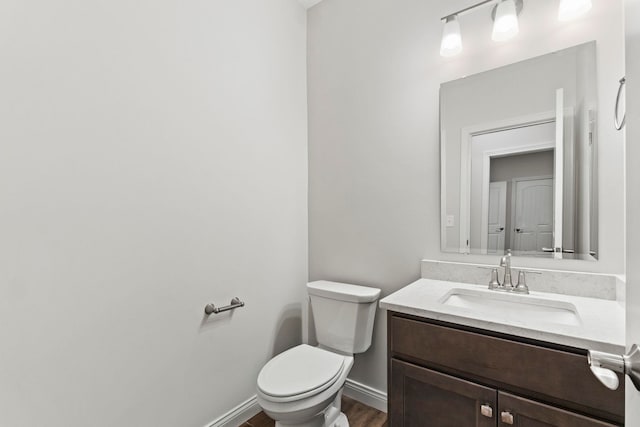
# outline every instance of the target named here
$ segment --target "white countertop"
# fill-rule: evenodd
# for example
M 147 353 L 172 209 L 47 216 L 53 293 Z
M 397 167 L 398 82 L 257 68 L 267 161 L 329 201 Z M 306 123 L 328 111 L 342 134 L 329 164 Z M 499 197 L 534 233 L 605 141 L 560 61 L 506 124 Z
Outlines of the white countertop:
M 499 310 L 484 313 L 472 309 L 446 305 L 441 302 L 449 292 L 455 289 L 490 293 L 489 296 L 497 294 L 507 295 L 499 292 L 488 290 L 486 286 L 474 285 L 455 282 L 425 279 L 421 279 L 380 300 L 380 308 L 406 314 L 488 330 L 573 347 L 621 354 L 625 353 L 625 308 L 620 302 L 608 300 L 531 291 L 530 296 L 518 295 L 519 299 L 525 301 L 529 297 L 551 301 L 573 304 L 579 316 L 579 321 L 574 325 L 547 322 L 543 317 L 532 321 L 519 319 L 517 315 L 503 313 Z

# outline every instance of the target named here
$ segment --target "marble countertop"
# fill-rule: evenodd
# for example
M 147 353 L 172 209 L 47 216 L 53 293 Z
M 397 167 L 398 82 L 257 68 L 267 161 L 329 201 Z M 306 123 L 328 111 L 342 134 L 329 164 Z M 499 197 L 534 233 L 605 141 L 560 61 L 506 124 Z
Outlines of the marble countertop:
M 507 300 L 511 295 L 495 291 L 491 291 L 485 286 L 446 281 L 426 279 L 419 280 L 382 299 L 379 304 L 381 308 L 391 311 L 478 328 L 573 347 L 621 354 L 625 353 L 625 308 L 620 302 L 602 299 L 533 291 L 528 295 L 512 295 L 522 302 L 526 302 L 527 298 L 550 301 L 550 304 L 572 304 L 580 319 L 574 324 L 564 324 L 552 322 L 542 316 L 533 320 L 527 320 L 502 310 L 490 310 L 478 311 L 473 309 L 447 305 L 442 302 L 452 290 L 467 290 L 478 295 L 486 292 L 489 297 L 498 294 L 500 299 Z

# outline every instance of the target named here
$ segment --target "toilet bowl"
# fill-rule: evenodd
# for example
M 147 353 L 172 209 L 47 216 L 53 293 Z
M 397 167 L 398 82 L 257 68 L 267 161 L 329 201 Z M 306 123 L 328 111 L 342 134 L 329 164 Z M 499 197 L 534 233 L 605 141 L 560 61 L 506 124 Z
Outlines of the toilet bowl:
M 330 352 L 326 350 L 302 344 L 279 355 L 267 363 L 260 373 L 258 380 L 258 388 L 257 392 L 258 402 L 266 414 L 283 425 L 304 426 L 320 426 L 325 425 L 324 416 L 320 416 L 333 404 L 342 388 L 353 363 L 353 357 Z
M 294 347 L 274 357 L 261 369 L 257 382 L 257 401 L 267 415 L 276 421 L 276 426 L 315 427 L 349 427 L 347 417 L 341 412 L 340 403 L 344 384 L 354 362 L 353 354 L 366 351 L 370 347 L 377 300 L 380 294 L 379 289 L 326 281 L 318 281 L 307 284 L 319 346 L 315 347 L 305 344 Z

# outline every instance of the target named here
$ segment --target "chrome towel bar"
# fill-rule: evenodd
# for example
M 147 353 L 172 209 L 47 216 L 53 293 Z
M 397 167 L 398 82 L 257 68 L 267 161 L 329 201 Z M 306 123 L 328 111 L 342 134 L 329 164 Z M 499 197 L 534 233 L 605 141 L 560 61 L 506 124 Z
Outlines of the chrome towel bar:
M 237 297 L 236 297 L 231 300 L 230 305 L 225 306 L 221 307 L 217 307 L 212 303 L 205 305 L 205 314 L 208 315 L 212 314 L 216 314 L 232 310 L 241 307 L 242 307 L 246 304 Z

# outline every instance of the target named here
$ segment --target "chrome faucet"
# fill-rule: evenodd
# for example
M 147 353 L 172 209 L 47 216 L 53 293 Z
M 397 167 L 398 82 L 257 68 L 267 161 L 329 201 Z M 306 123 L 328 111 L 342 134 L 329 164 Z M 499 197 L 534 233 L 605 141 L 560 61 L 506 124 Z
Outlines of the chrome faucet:
M 511 263 L 511 251 L 509 248 L 506 255 L 502 257 L 500 263 L 500 267 L 505 267 L 504 278 L 502 284 L 504 290 L 513 290 L 514 287 L 512 282 Z
M 489 290 L 506 291 L 510 291 L 516 293 L 529 294 L 529 289 L 526 283 L 525 270 L 520 269 L 518 276 L 518 281 L 516 286 L 514 286 L 512 280 L 511 257 L 511 251 L 509 248 L 506 255 L 501 258 L 499 266 L 505 268 L 503 281 L 501 284 L 498 278 L 498 268 L 492 268 L 491 275 L 491 279 L 489 285 Z M 527 271 L 536 274 L 540 274 L 540 272 L 532 271 Z

